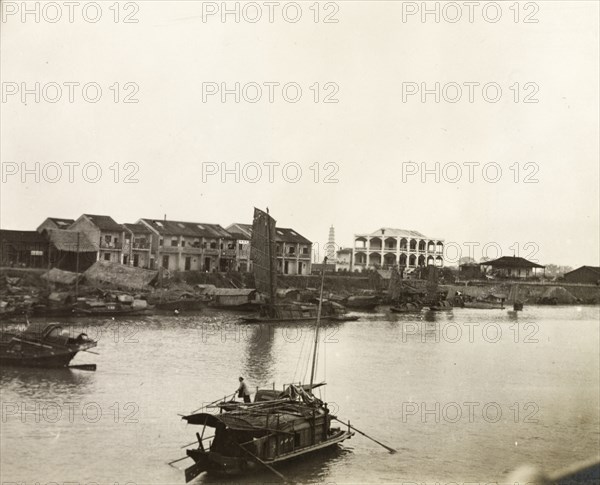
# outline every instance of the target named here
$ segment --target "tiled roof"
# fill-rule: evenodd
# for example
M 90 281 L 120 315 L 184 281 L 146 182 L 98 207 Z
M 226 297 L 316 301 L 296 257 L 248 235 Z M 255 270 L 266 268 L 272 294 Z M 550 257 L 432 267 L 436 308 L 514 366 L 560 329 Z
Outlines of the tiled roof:
M 135 234 L 150 234 L 152 233 L 148 227 L 143 224 L 139 223 L 125 223 L 124 226 L 128 229 Z
M 565 276 L 575 272 L 576 271 L 583 269 L 591 270 L 593 272 L 600 274 L 600 267 L 590 266 L 585 265 L 569 272 L 565 273 Z
M 0 230 L 0 239 L 3 243 L 5 242 L 24 243 L 30 243 L 47 244 L 47 240 L 39 233 L 36 231 L 3 230 L 2 230 Z
M 252 232 L 252 224 L 246 224 L 234 223 L 226 228 L 228 232 L 238 240 L 250 240 Z
M 168 235 L 194 237 L 217 238 L 233 238 L 232 235 L 221 226 L 217 224 L 178 221 L 155 219 L 140 219 L 157 231 L 160 235 Z
M 96 252 L 97 250 L 85 233 L 79 233 L 76 231 L 51 229 L 45 231 L 51 243 L 60 251 L 75 252 L 79 249 L 79 252 Z M 79 234 L 79 243 L 78 240 L 78 235 Z
M 123 227 L 115 221 L 109 216 L 103 215 L 99 215 L 85 214 L 83 215 L 96 225 L 100 230 L 107 231 L 119 232 L 123 231 Z
M 495 260 L 486 261 L 479 264 L 481 265 L 490 266 L 497 268 L 542 268 L 546 267 L 519 257 L 504 256 Z
M 74 219 L 71 219 L 59 218 L 50 217 L 47 219 L 55 223 L 59 229 L 66 229 L 72 224 L 75 222 Z
M 286 228 L 276 227 L 275 241 L 278 242 L 294 243 L 307 244 L 313 244 L 309 240 L 292 229 L 290 228 Z M 241 235 L 241 239 L 251 239 L 252 229 L 252 225 L 236 223 L 229 226 L 228 230 L 232 231 Z

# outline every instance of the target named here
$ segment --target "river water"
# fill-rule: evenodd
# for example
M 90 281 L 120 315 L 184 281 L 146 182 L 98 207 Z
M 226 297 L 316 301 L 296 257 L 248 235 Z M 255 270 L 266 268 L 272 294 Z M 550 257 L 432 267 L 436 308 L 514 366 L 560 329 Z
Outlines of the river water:
M 358 434 L 338 449 L 280 468 L 291 481 L 335 483 L 469 482 L 501 481 L 520 464 L 529 463 L 553 470 L 595 455 L 599 447 L 599 315 L 599 307 L 528 307 L 517 315 L 505 310 L 456 309 L 452 312 L 397 315 L 381 312 L 360 315 L 360 320 L 322 327 L 319 340 L 318 379 L 328 381 L 322 392 L 334 414 L 399 451 L 394 455 Z M 196 427 L 187 425 L 178 417 L 235 390 L 242 374 L 251 388 L 308 380 L 310 347 L 314 334 L 307 325 L 263 326 L 238 324 L 235 314 L 207 311 L 193 315 L 144 317 L 139 319 L 68 322 L 74 331 L 84 330 L 99 341 L 96 354 L 79 353 L 72 363 L 97 363 L 98 371 L 2 369 L 0 376 L 2 405 L 0 481 L 29 484 L 64 483 L 151 484 L 184 483 L 183 473 L 165 463 L 186 455 L 182 446 L 195 440 Z M 235 481 L 241 483 L 274 482 L 277 478 L 267 473 Z M 227 482 L 201 475 L 196 482 Z M 191 464 L 188 459 L 174 464 L 182 469 Z

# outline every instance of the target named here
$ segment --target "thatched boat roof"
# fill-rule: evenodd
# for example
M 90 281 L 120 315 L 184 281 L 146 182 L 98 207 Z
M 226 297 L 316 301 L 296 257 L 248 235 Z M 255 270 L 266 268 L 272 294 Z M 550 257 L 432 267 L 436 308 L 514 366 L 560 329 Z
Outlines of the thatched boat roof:
M 57 283 L 65 285 L 71 285 L 75 283 L 78 277 L 81 277 L 83 275 L 78 275 L 77 273 L 68 271 L 61 270 L 57 268 L 52 268 L 52 269 L 40 276 L 40 278 L 47 281 L 51 283 Z
M 109 284 L 113 286 L 128 289 L 144 289 L 153 283 L 157 277 L 158 272 L 151 270 L 126 266 L 116 263 L 104 261 L 98 261 L 86 270 L 84 274 L 87 281 L 92 283 Z

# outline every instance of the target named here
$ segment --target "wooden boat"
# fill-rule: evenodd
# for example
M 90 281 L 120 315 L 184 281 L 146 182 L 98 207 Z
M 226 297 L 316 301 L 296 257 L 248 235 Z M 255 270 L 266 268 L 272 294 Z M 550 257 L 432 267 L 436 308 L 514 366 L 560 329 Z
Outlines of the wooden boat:
M 137 308 L 131 305 L 117 302 L 108 302 L 101 301 L 97 302 L 88 302 L 81 304 L 75 305 L 72 310 L 73 316 L 111 316 L 115 317 L 122 316 L 141 316 L 151 314 L 152 306 L 147 306 L 143 308 Z
M 255 402 L 246 404 L 221 403 L 221 410 L 220 414 L 200 413 L 182 417 L 190 424 L 202 426 L 202 433 L 197 433 L 198 447 L 187 450 L 187 455 L 194 460 L 194 464 L 185 470 L 185 478 L 187 483 L 204 472 L 221 475 L 236 475 L 245 474 L 265 467 L 276 473 L 271 466 L 341 443 L 355 434 L 349 429 L 331 426 L 336 417 L 331 414 L 326 404 L 301 386 L 291 385 L 286 390 L 279 393 L 275 399 L 269 396 L 263 401 L 260 390 L 256 395 Z M 205 448 L 205 440 L 206 427 L 214 429 L 214 438 Z
M 405 303 L 399 305 L 391 306 L 390 311 L 394 313 L 416 313 L 421 312 L 422 308 L 421 304 L 413 303 Z
M 379 303 L 379 299 L 377 296 L 359 295 L 354 295 L 349 297 L 343 301 L 344 305 L 348 308 L 360 310 L 374 310 Z
M 276 234 L 275 221 L 268 213 L 255 208 L 252 233 L 251 252 L 256 290 L 265 295 L 265 302 L 259 306 L 259 313 L 248 317 L 242 317 L 243 322 L 252 323 L 313 322 L 317 321 L 319 313 L 322 320 L 337 321 L 350 321 L 357 320 L 358 316 L 348 316 L 346 308 L 337 303 L 319 298 L 317 304 L 290 302 L 276 302 L 277 283 L 275 242 L 274 235 Z
M 451 311 L 453 308 L 452 304 L 449 301 L 445 300 L 441 300 L 429 306 L 429 311 Z
M 190 424 L 203 426 L 201 433 L 196 433 L 198 443 L 196 448 L 186 449 L 187 456 L 194 460 L 194 464 L 185 470 L 186 483 L 204 472 L 226 475 L 244 474 L 263 467 L 284 479 L 272 466 L 338 444 L 354 435 L 349 424 L 347 430 L 331 425 L 338 418 L 331 414 L 327 404 L 313 395 L 313 389 L 323 384 L 313 384 L 316 369 L 319 328 L 323 306 L 324 270 L 321 277 L 321 286 L 309 385 L 304 386 L 291 384 L 280 392 L 273 390 L 263 390 L 257 392 L 253 403 L 222 402 L 218 404 L 219 414 L 212 414 L 204 412 L 182 416 Z M 213 428 L 215 434 L 205 448 L 205 442 L 210 438 L 204 438 L 206 427 Z
M 52 367 L 66 367 L 78 352 L 87 350 L 96 346 L 97 342 L 88 338 L 85 333 L 81 333 L 75 338 L 69 336 L 68 330 L 57 324 L 46 324 L 42 322 L 29 323 L 25 330 L 19 333 L 3 333 L 0 342 L 0 364 L 15 366 Z

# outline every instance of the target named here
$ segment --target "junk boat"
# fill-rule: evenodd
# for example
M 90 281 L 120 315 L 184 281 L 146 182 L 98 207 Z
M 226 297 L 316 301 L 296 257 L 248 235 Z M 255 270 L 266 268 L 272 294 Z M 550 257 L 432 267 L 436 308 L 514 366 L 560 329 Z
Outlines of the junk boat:
M 204 472 L 226 475 L 244 474 L 264 467 L 281 478 L 285 478 L 271 466 L 338 444 L 354 435 L 348 422 L 347 429 L 332 426 L 332 422 L 338 419 L 330 413 L 327 404 L 313 394 L 313 390 L 323 384 L 313 384 L 316 369 L 319 328 L 323 306 L 324 270 L 321 276 L 321 287 L 315 331 L 310 379 L 310 384 L 304 386 L 291 384 L 281 392 L 273 390 L 258 390 L 253 403 L 222 402 L 218 404 L 219 415 L 202 412 L 181 417 L 190 424 L 203 426 L 201 433 L 196 433 L 198 442 L 197 448 L 187 449 L 187 456 L 194 460 L 194 464 L 185 470 L 186 483 Z M 212 441 L 204 445 L 209 438 L 204 438 L 206 427 L 215 429 Z
M 97 342 L 89 338 L 85 333 L 81 333 L 75 338 L 69 337 L 69 331 L 58 324 L 48 324 L 41 322 L 29 323 L 26 329 L 19 333 L 2 333 L 0 341 L 0 365 L 39 367 L 67 367 L 76 354 L 81 351 L 85 351 L 96 346 Z
M 201 433 L 196 433 L 199 447 L 187 450 L 187 455 L 196 462 L 185 470 L 185 478 L 187 483 L 204 472 L 221 475 L 241 475 L 264 468 L 276 473 L 271 466 L 332 446 L 352 437 L 354 433 L 348 429 L 332 426 L 332 422 L 337 418 L 330 413 L 326 403 L 312 395 L 312 386 L 289 385 L 285 391 L 258 390 L 253 403 L 219 403 L 221 413 L 217 414 L 203 413 L 194 414 L 182 417 L 190 424 L 203 426 Z M 214 438 L 205 446 L 207 439 L 205 435 L 207 427 L 213 428 Z
M 260 306 L 259 314 L 240 318 L 246 323 L 278 323 L 303 321 L 316 323 L 320 306 L 320 318 L 329 321 L 353 321 L 358 320 L 358 316 L 350 316 L 342 305 L 329 301 L 323 301 L 322 294 L 318 305 L 310 304 L 301 304 L 296 302 L 286 303 L 277 303 L 276 297 L 277 285 L 275 240 L 276 228 L 276 222 L 268 213 L 255 208 L 252 229 L 251 252 L 256 290 L 265 295 L 266 302 Z

